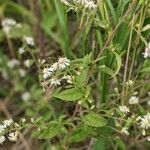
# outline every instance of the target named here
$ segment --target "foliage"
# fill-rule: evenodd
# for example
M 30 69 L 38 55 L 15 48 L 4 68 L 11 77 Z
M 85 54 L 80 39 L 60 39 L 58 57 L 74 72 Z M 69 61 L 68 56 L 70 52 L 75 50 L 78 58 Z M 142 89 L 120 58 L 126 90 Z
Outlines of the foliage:
M 86 149 L 99 150 L 112 149 L 116 150 L 135 149 L 150 149 L 150 114 L 149 110 L 150 100 L 150 43 L 149 39 L 150 33 L 150 4 L 149 0 L 97 0 L 30 0 L 26 1 L 20 0 L 4 0 L 0 2 L 0 18 L 1 22 L 0 35 L 0 80 L 1 84 L 0 89 L 0 143 L 3 148 L 7 149 L 18 148 L 23 144 L 24 149 L 41 149 L 45 150 L 52 149 L 56 150 L 63 149 L 68 150 Z M 28 143 L 35 143 L 35 147 Z M 8 144 L 7 140 L 14 143 Z

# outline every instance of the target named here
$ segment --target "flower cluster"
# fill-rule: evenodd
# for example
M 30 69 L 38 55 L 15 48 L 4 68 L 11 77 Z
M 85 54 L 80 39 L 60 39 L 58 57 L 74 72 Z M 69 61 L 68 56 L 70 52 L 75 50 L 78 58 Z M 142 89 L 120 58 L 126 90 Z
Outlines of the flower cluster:
M 94 2 L 93 0 L 73 0 L 74 4 L 70 4 L 70 1 L 65 0 L 61 0 L 61 1 L 64 5 L 69 6 L 73 9 L 76 8 L 74 9 L 78 8 L 76 9 L 81 8 L 85 8 L 87 10 L 94 10 L 98 7 L 97 6 Z
M 75 0 L 76 3 L 83 7 L 90 9 L 96 9 L 97 5 L 95 4 L 94 4 L 93 0 Z
M 10 141 L 14 142 L 18 140 L 19 136 L 19 132 L 20 128 L 19 124 L 16 123 L 11 119 L 7 120 L 4 120 L 2 124 L 0 124 L 0 144 L 4 144 L 3 143 L 6 139 L 6 135 L 8 135 L 8 137 L 7 137 Z
M 123 105 L 118 107 L 120 108 L 119 109 L 121 112 L 126 114 L 130 112 L 129 108 L 127 106 Z
M 140 121 L 141 127 L 141 128 L 145 129 L 149 129 L 150 127 L 150 113 L 147 114 L 141 118 L 141 123 Z
M 150 57 L 150 41 L 145 49 L 145 50 L 144 54 L 143 52 L 144 58 L 146 58 Z
M 48 82 L 52 88 L 52 86 L 55 86 L 60 85 L 62 80 L 66 80 L 66 82 L 71 84 L 72 82 L 72 77 L 70 75 L 66 75 L 60 76 L 62 77 L 57 76 L 57 72 L 58 72 L 63 70 L 70 65 L 70 60 L 65 57 L 60 57 L 57 62 L 53 63 L 50 67 L 44 68 L 42 71 L 43 80 L 48 81 Z
M 23 39 L 27 45 L 34 46 L 34 41 L 32 37 L 28 36 L 24 36 Z
M 3 30 L 6 34 L 9 34 L 10 30 L 15 26 L 17 25 L 15 24 L 17 24 L 15 20 L 10 18 L 4 18 L 6 19 L 2 20 L 2 24 Z
M 139 100 L 140 99 L 136 96 L 132 96 L 129 100 L 129 104 L 133 105 L 134 104 L 138 104 Z
M 130 80 L 126 82 L 126 85 L 132 86 L 134 83 L 132 80 Z
M 15 28 L 19 28 L 22 27 L 22 24 L 15 22 L 17 21 L 11 18 L 4 18 L 6 19 L 2 20 L 2 24 L 1 22 L 2 26 L 2 28 L 4 32 L 8 35 L 9 35 L 10 31 L 15 27 Z M 22 40 L 24 44 L 31 46 L 34 46 L 35 45 L 34 40 L 31 36 L 24 36 Z M 19 54 L 23 54 L 25 51 L 25 47 L 26 49 L 25 45 L 21 47 L 18 49 Z

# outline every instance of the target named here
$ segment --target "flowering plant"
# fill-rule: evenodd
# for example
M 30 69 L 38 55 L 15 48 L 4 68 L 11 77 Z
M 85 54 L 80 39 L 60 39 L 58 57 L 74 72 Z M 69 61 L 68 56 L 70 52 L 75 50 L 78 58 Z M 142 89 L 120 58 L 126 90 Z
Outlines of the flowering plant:
M 1 83 L 0 90 L 0 146 L 5 149 L 65 149 L 63 150 L 80 149 L 92 150 L 119 149 L 123 150 L 130 149 L 150 149 L 150 112 L 149 108 L 150 102 L 150 43 L 149 39 L 150 33 L 150 13 L 149 0 L 130 0 L 126 1 L 122 0 L 117 1 L 113 0 L 102 1 L 100 0 L 58 0 L 30 1 L 26 2 L 21 0 L 16 2 L 8 0 L 0 3 L 0 17 L 1 21 L 0 36 L 0 41 L 2 46 L 0 49 L 0 79 Z

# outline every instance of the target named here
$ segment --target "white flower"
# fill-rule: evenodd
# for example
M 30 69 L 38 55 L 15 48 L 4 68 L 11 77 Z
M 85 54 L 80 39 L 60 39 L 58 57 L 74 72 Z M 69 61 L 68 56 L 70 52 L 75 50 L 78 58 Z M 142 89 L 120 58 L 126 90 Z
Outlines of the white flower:
M 51 86 L 56 86 L 61 84 L 59 79 L 55 79 L 53 77 L 50 81 Z
M 65 76 L 63 76 L 62 79 L 63 81 L 63 79 L 67 80 L 67 83 L 72 84 L 72 77 L 69 75 Z
M 4 18 L 6 19 L 2 20 L 2 24 L 3 30 L 6 34 L 10 34 L 9 33 L 12 27 L 14 27 L 16 25 L 16 21 L 14 19 L 8 18 Z
M 0 136 L 0 144 L 3 144 L 4 140 L 5 142 L 5 137 L 4 136 Z
M 29 68 L 30 66 L 30 60 L 28 59 L 24 61 L 24 65 Z
M 58 60 L 58 67 L 59 69 L 63 69 L 70 65 L 70 60 L 65 57 L 63 58 L 60 57 Z
M 21 63 L 17 60 L 15 59 L 11 59 L 13 60 L 10 60 L 7 64 L 9 68 L 14 68 L 14 67 L 19 65 Z
M 55 72 L 58 68 L 58 63 L 57 62 L 51 65 L 51 66 L 54 70 Z
M 134 83 L 132 80 L 130 80 L 126 82 L 126 85 L 128 85 L 132 86 Z
M 94 9 L 98 6 L 95 4 L 94 4 L 93 0 L 74 0 L 75 2 L 83 7 L 90 9 Z
M 124 134 L 129 135 L 128 129 L 129 128 L 125 127 L 123 128 L 122 128 L 121 132 Z
M 119 110 L 124 113 L 126 113 L 126 114 L 130 112 L 129 108 L 127 106 L 123 105 L 121 106 L 119 106 Z
M 17 130 L 16 132 L 14 132 L 10 133 L 8 139 L 13 142 L 17 141 L 18 137 L 18 133 L 19 134 Z
M 25 77 L 26 73 L 27 72 L 23 69 L 19 69 L 18 71 L 21 77 Z
M 96 9 L 97 5 L 95 5 L 93 1 L 90 1 L 86 3 L 85 7 L 91 9 Z
M 28 101 L 31 97 L 30 93 L 29 92 L 25 92 L 21 95 L 21 99 L 24 101 Z
M 0 133 L 4 132 L 6 128 L 6 125 L 0 125 Z
M 51 76 L 54 70 L 53 68 L 44 68 L 43 71 L 43 78 L 46 79 Z
M 150 113 L 146 114 L 148 115 L 143 116 L 143 118 L 141 118 L 141 120 L 140 125 L 141 123 L 140 127 L 144 129 L 146 129 L 150 128 Z
M 23 118 L 21 120 L 22 123 L 26 122 L 26 120 L 27 119 Z
M 132 96 L 129 100 L 129 104 L 133 105 L 134 104 L 138 104 L 139 100 L 140 99 L 136 96 Z
M 25 52 L 25 48 L 24 47 L 20 47 L 18 50 L 19 54 L 23 54 Z
M 143 52 L 144 58 L 146 58 L 150 57 L 150 41 L 145 49 L 145 50 L 144 54 Z
M 136 121 L 140 121 L 142 118 L 143 117 L 139 116 L 136 118 Z
M 61 2 L 67 6 L 71 5 L 70 4 L 67 0 L 60 0 Z
M 23 38 L 26 43 L 27 44 L 31 46 L 34 46 L 34 41 L 32 37 L 30 37 L 24 36 Z
M 13 122 L 13 120 L 11 119 L 7 120 L 4 120 L 3 122 L 6 127 L 9 127 Z

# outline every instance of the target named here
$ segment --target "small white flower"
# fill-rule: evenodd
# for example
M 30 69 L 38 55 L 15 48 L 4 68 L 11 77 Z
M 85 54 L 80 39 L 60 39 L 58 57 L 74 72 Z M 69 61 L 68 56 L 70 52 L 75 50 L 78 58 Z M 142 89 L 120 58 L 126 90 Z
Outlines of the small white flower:
M 54 70 L 53 68 L 44 68 L 43 71 L 43 78 L 46 79 L 51 76 Z
M 17 130 L 16 132 L 14 132 L 10 133 L 8 139 L 13 142 L 17 141 L 18 137 L 18 133 L 19 134 Z
M 148 114 L 142 117 L 141 120 L 140 125 L 141 123 L 140 127 L 144 129 L 146 129 L 150 128 L 150 113 L 148 113 Z
M 132 96 L 129 100 L 129 104 L 133 105 L 134 104 L 138 104 L 139 100 L 140 99 L 136 96 Z
M 25 77 L 26 73 L 27 72 L 23 69 L 19 69 L 18 71 L 21 77 Z
M 122 128 L 121 132 L 126 135 L 129 135 L 128 129 L 129 128 L 125 127 L 123 128 Z
M 142 118 L 143 117 L 139 116 L 136 118 L 136 121 L 140 121 Z
M 30 60 L 28 59 L 24 61 L 24 65 L 29 68 L 30 66 Z
M 24 36 L 23 38 L 26 43 L 27 44 L 31 46 L 34 46 L 34 41 L 32 37 L 30 37 Z
M 98 6 L 95 4 L 94 3 L 92 0 L 74 0 L 76 3 L 83 7 L 90 9 L 94 9 Z
M 119 93 L 119 91 L 117 87 L 114 88 L 115 93 Z
M 4 136 L 0 136 L 0 144 L 3 144 L 4 140 L 5 142 L 5 137 Z
M 119 110 L 124 113 L 126 113 L 126 114 L 130 112 L 129 108 L 127 106 L 123 105 L 121 106 L 119 106 Z
M 61 0 L 61 2 L 67 6 L 71 5 L 70 4 L 67 0 Z
M 8 18 L 4 18 L 6 19 L 2 20 L 2 24 L 3 30 L 6 34 L 10 34 L 9 33 L 12 27 L 14 27 L 16 25 L 16 21 L 14 19 Z
M 28 100 L 32 97 L 31 96 L 29 92 L 25 92 L 21 95 L 21 99 L 24 101 L 30 101 Z
M 69 75 L 65 76 L 63 76 L 62 79 L 63 81 L 63 79 L 67 80 L 67 83 L 72 84 L 72 77 Z
M 70 65 L 70 60 L 65 57 L 63 58 L 60 57 L 58 60 L 58 67 L 59 69 L 63 69 Z
M 58 68 L 58 63 L 57 62 L 51 65 L 51 66 L 54 70 L 55 72 Z
M 150 100 L 148 100 L 148 105 L 150 105 Z
M 26 120 L 27 119 L 23 118 L 21 120 L 22 123 L 26 122 Z
M 146 58 L 150 57 L 150 41 L 145 49 L 145 50 L 144 54 L 143 52 L 144 58 Z
M 96 9 L 97 5 L 95 5 L 93 1 L 89 1 L 85 6 L 87 8 L 92 9 Z
M 18 61 L 19 60 L 13 59 L 11 60 L 7 63 L 8 67 L 12 69 L 20 64 L 20 62 Z
M 79 71 L 77 71 L 76 74 L 79 75 L 82 73 Z
M 61 84 L 59 79 L 55 79 L 53 77 L 50 81 L 51 86 L 56 86 Z
M 130 80 L 126 82 L 126 85 L 128 85 L 132 86 L 134 83 L 132 80 Z
M 0 125 L 0 133 L 4 132 L 6 128 L 6 125 Z
M 25 48 L 24 47 L 20 47 L 18 50 L 19 55 L 20 54 L 23 54 L 25 52 Z
M 7 120 L 4 120 L 3 122 L 6 127 L 9 127 L 13 122 L 13 120 L 11 119 Z

